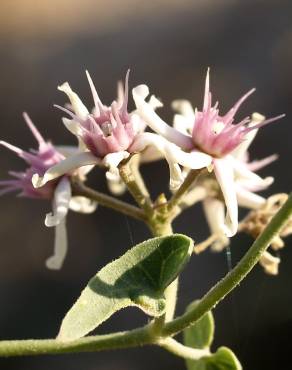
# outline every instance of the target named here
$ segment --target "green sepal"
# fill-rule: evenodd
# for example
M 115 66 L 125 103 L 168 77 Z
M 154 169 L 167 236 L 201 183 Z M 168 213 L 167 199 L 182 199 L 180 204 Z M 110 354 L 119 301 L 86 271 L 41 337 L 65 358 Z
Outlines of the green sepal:
M 96 328 L 117 311 L 128 306 L 137 306 L 150 316 L 159 317 L 165 312 L 165 303 L 164 290 L 178 275 L 188 261 L 193 251 L 193 240 L 181 234 L 175 234 L 170 236 L 150 239 L 132 248 L 119 258 L 102 268 L 89 282 L 76 302 L 69 311 L 64 318 L 57 339 L 64 341 L 71 341 L 84 336 Z

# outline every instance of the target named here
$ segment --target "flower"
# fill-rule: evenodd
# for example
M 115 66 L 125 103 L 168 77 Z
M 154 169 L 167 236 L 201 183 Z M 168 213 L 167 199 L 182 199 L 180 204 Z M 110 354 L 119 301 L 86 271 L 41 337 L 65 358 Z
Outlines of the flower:
M 37 174 L 32 177 L 33 185 L 37 188 L 56 178 L 77 168 L 90 165 L 99 165 L 107 168 L 106 176 L 110 184 L 110 188 L 116 193 L 121 192 L 122 186 L 118 170 L 118 165 L 131 154 L 143 152 L 143 162 L 157 158 L 157 151 L 165 157 L 169 164 L 173 182 L 181 181 L 179 167 L 174 158 L 179 158 L 179 162 L 189 167 L 192 163 L 196 163 L 197 157 L 208 157 L 202 153 L 188 155 L 176 145 L 156 134 L 144 132 L 146 125 L 136 111 L 128 113 L 127 109 L 128 97 L 128 86 L 129 70 L 125 80 L 125 89 L 119 88 L 118 101 L 113 101 L 110 106 L 106 106 L 101 102 L 88 71 L 86 73 L 94 101 L 94 108 L 91 114 L 76 93 L 72 90 L 67 82 L 57 88 L 66 93 L 70 101 L 72 110 L 58 106 L 57 107 L 70 115 L 71 119 L 63 118 L 63 122 L 67 129 L 78 138 L 81 151 L 48 169 L 42 177 Z M 153 96 L 147 104 L 153 111 L 163 104 Z M 140 93 L 134 89 L 136 96 Z M 156 150 L 149 150 L 150 146 Z
M 15 153 L 26 162 L 28 166 L 26 170 L 21 172 L 10 171 L 9 174 L 14 178 L 0 181 L 1 190 L 0 195 L 15 191 L 20 191 L 20 196 L 38 199 L 44 199 L 52 201 L 53 212 L 46 215 L 45 224 L 48 227 L 56 226 L 54 253 L 46 262 L 47 267 L 51 269 L 59 269 L 62 265 L 67 252 L 66 216 L 69 208 L 75 211 L 86 213 L 93 212 L 96 205 L 84 197 L 72 197 L 69 173 L 56 180 L 50 181 L 40 188 L 35 188 L 32 184 L 32 179 L 33 175 L 43 176 L 47 169 L 59 163 L 65 158 L 66 152 L 65 147 L 59 150 L 50 143 L 45 141 L 26 113 L 22 114 L 27 124 L 38 143 L 38 150 L 25 151 L 4 141 L 0 141 L 0 144 L 4 146 Z M 85 173 L 80 173 L 79 176 L 83 177 Z
M 185 101 L 175 101 L 174 106 L 181 114 L 176 117 L 175 126 L 171 127 L 159 117 L 145 100 L 149 93 L 149 88 L 145 85 L 141 85 L 134 89 L 133 95 L 139 114 L 155 132 L 163 136 L 168 140 L 184 150 L 186 156 L 189 156 L 189 164 L 186 165 L 185 155 L 183 157 L 184 161 L 174 154 L 173 161 L 189 168 L 202 168 L 207 167 L 209 171 L 214 171 L 215 176 L 223 194 L 227 210 L 224 224 L 222 226 L 227 237 L 231 237 L 237 232 L 238 224 L 238 209 L 235 178 L 240 175 L 245 182 L 260 181 L 260 178 L 244 165 L 236 158 L 232 154 L 247 138 L 250 133 L 271 122 L 283 117 L 283 115 L 251 124 L 251 119 L 247 117 L 237 124 L 233 124 L 234 117 L 241 105 L 254 90 L 253 88 L 246 94 L 222 117 L 219 113 L 217 102 L 212 108 L 212 98 L 209 88 L 209 71 L 208 71 L 205 84 L 205 91 L 202 111 L 193 110 L 190 103 Z M 177 129 L 179 122 L 183 123 L 181 128 Z M 192 161 L 191 158 L 196 153 L 196 160 Z M 179 168 L 177 168 L 177 178 L 179 178 Z

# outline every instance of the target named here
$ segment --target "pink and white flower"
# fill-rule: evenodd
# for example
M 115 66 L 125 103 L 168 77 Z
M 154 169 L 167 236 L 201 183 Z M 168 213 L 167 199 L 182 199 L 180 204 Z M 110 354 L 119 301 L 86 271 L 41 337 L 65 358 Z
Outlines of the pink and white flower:
M 185 156 L 183 156 L 184 162 L 173 153 L 173 160 L 183 166 L 190 168 L 202 168 L 207 167 L 210 171 L 214 170 L 215 175 L 224 197 L 227 210 L 225 221 L 223 226 L 226 236 L 231 237 L 237 232 L 238 224 L 238 205 L 235 178 L 239 176 L 242 177 L 242 182 L 249 184 L 254 182 L 261 187 L 265 187 L 267 180 L 263 180 L 245 166 L 236 158 L 232 154 L 247 138 L 250 133 L 263 126 L 284 116 L 284 115 L 261 121 L 251 125 L 251 119 L 247 117 L 237 124 L 234 124 L 234 117 L 241 105 L 254 90 L 253 88 L 246 94 L 222 117 L 219 113 L 217 102 L 212 108 L 212 96 L 209 89 L 209 71 L 208 71 L 205 84 L 205 91 L 202 111 L 193 110 L 190 103 L 185 101 L 175 101 L 174 106 L 181 114 L 175 118 L 175 126 L 172 127 L 162 120 L 145 100 L 149 93 L 149 88 L 145 85 L 141 85 L 133 90 L 133 95 L 137 109 L 142 119 L 146 121 L 153 131 L 165 137 L 166 139 L 180 147 L 189 158 L 189 164 L 186 166 Z M 196 160 L 192 161 L 190 157 L 196 155 Z M 179 168 L 177 168 L 177 178 L 179 178 Z M 181 129 L 176 128 L 182 123 Z
M 0 141 L 0 144 L 4 146 L 15 153 L 26 162 L 28 166 L 26 170 L 20 172 L 10 171 L 9 174 L 14 178 L 0 181 L 1 190 L 0 195 L 11 192 L 20 191 L 20 196 L 38 199 L 52 200 L 53 212 L 46 215 L 45 224 L 48 227 L 56 227 L 55 236 L 54 255 L 49 258 L 46 262 L 47 267 L 51 269 L 58 269 L 62 266 L 67 250 L 66 217 L 69 209 L 79 212 L 87 213 L 94 212 L 96 205 L 84 197 L 72 197 L 71 185 L 70 184 L 69 173 L 64 174 L 60 179 L 56 179 L 48 182 L 41 188 L 35 188 L 32 184 L 32 175 L 43 176 L 47 169 L 59 163 L 65 159 L 66 151 L 66 147 L 59 150 L 49 142 L 46 142 L 25 112 L 23 117 L 38 143 L 38 150 L 25 151 L 4 141 Z M 80 173 L 80 176 L 84 177 L 84 173 Z M 64 155 L 62 152 L 64 148 Z
M 152 133 L 145 133 L 145 121 L 138 115 L 136 111 L 128 113 L 127 109 L 128 99 L 128 83 L 129 71 L 126 76 L 125 87 L 122 92 L 121 86 L 118 101 L 114 101 L 110 106 L 106 106 L 101 102 L 91 78 L 88 72 L 86 72 L 94 102 L 94 108 L 91 114 L 76 93 L 74 93 L 67 82 L 60 86 L 59 90 L 65 92 L 70 101 L 72 110 L 58 106 L 58 108 L 64 111 L 71 116 L 71 119 L 63 118 L 64 125 L 78 138 L 81 151 L 77 154 L 70 157 L 48 169 L 42 177 L 37 174 L 33 175 L 33 183 L 36 188 L 40 187 L 52 180 L 79 167 L 90 165 L 99 165 L 107 168 L 106 176 L 115 192 L 120 192 L 121 188 L 119 182 L 120 181 L 118 167 L 121 161 L 129 157 L 131 153 L 138 153 L 142 152 L 149 153 L 149 157 L 153 158 L 153 151 L 149 151 L 149 147 L 153 147 L 165 157 L 169 164 L 173 182 L 181 181 L 180 173 L 178 164 L 175 158 L 178 158 L 180 162 L 189 167 L 197 163 L 197 158 L 207 158 L 205 165 L 210 164 L 209 157 L 202 153 L 192 153 L 191 156 L 176 145 L 170 142 L 163 137 Z M 162 105 L 153 95 L 147 104 L 153 111 Z M 139 96 L 139 91 L 134 94 Z M 147 157 L 142 160 L 147 161 Z

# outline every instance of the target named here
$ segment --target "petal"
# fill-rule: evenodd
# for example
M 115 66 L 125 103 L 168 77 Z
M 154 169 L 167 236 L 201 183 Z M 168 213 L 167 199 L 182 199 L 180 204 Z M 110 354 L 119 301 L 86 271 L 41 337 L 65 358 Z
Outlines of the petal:
M 224 197 L 225 202 L 227 210 L 226 218 L 224 227 L 226 236 L 231 237 L 235 235 L 237 231 L 238 227 L 238 208 L 236 192 L 236 188 L 234 178 L 233 164 L 227 156 L 226 158 L 214 159 L 214 171 Z
M 82 119 L 86 119 L 86 118 L 89 114 L 89 113 L 86 107 L 82 102 L 81 100 L 75 92 L 73 92 L 68 82 L 66 82 L 61 85 L 62 86 L 58 86 L 58 90 L 64 92 L 68 97 L 72 106 L 73 110 L 77 116 L 81 118 Z
M 259 189 L 264 189 L 266 188 L 273 183 L 273 179 L 272 177 L 262 178 L 253 172 L 249 170 L 245 163 L 243 163 L 229 156 L 228 160 L 232 162 L 232 165 L 234 169 L 234 171 L 238 181 L 243 185 L 244 183 L 250 190 L 254 187 Z
M 131 152 L 140 152 L 144 150 L 147 146 L 153 146 L 164 155 L 169 165 L 170 173 L 170 188 L 175 189 L 180 185 L 183 180 L 182 174 L 178 164 L 182 165 L 182 166 L 194 169 L 198 169 L 209 166 L 213 160 L 210 156 L 200 152 L 195 152 L 187 153 L 183 151 L 176 145 L 167 141 L 166 139 L 161 136 L 151 133 L 145 133 L 143 134 L 137 135 L 130 149 Z
M 79 153 L 70 157 L 69 157 L 50 168 L 46 171 L 43 177 L 42 177 L 37 174 L 32 175 L 32 183 L 35 188 L 41 187 L 47 183 L 47 182 L 66 174 L 70 174 L 74 170 L 78 169 L 79 167 L 97 164 L 101 163 L 100 159 L 99 159 L 89 152 L 82 152 L 84 153 Z
M 259 263 L 264 269 L 267 274 L 273 275 L 277 275 L 278 273 L 280 258 L 276 257 L 275 257 L 267 251 L 265 251 L 262 255 L 259 261 Z
M 92 200 L 82 196 L 74 196 L 70 198 L 69 209 L 75 212 L 87 214 L 93 213 L 96 210 L 97 206 L 97 202 L 93 201 Z
M 70 181 L 67 177 L 63 177 L 58 184 L 56 188 L 54 193 L 53 208 L 53 213 L 49 213 L 46 215 L 45 224 L 48 227 L 52 227 L 58 225 L 67 215 L 72 194 Z
M 108 188 L 109 188 L 110 192 L 115 195 L 120 195 L 124 194 L 126 190 L 126 186 L 122 179 L 121 178 L 118 172 L 113 172 L 107 171 L 106 175 Z
M 191 104 L 188 100 L 180 99 L 178 100 L 174 100 L 171 105 L 173 109 L 179 113 L 186 118 L 190 118 L 188 119 L 193 120 L 195 119 L 195 112 Z
M 266 199 L 252 192 L 245 189 L 241 186 L 237 184 L 236 185 L 236 189 L 238 204 L 242 207 L 244 207 L 250 209 L 256 209 L 260 208 L 266 203 Z
M 209 197 L 203 200 L 203 207 L 206 217 L 212 235 L 218 235 L 218 237 L 212 244 L 212 250 L 218 252 L 222 251 L 226 247 L 231 243 L 224 233 L 225 231 L 225 207 L 223 202 L 215 198 Z
M 67 253 L 68 245 L 66 227 L 66 220 L 64 219 L 56 226 L 55 231 L 54 252 L 54 253 L 51 257 L 46 260 L 46 265 L 48 269 L 57 270 L 59 270 L 62 266 Z
M 138 111 L 140 116 L 145 120 L 151 129 L 164 137 L 170 141 L 185 149 L 193 149 L 194 145 L 191 137 L 181 133 L 163 121 L 155 112 L 149 103 L 148 104 L 145 100 L 149 93 L 149 88 L 145 85 L 140 85 L 132 90 L 133 97 Z
M 173 127 L 177 130 L 186 135 L 189 135 L 190 132 L 192 132 L 194 122 L 192 121 L 188 118 L 179 114 L 175 114 L 174 116 L 173 123 Z
M 247 164 L 248 169 L 253 172 L 259 170 L 273 162 L 277 160 L 278 159 L 278 155 L 276 154 L 274 154 L 260 160 L 256 160 L 248 163 Z

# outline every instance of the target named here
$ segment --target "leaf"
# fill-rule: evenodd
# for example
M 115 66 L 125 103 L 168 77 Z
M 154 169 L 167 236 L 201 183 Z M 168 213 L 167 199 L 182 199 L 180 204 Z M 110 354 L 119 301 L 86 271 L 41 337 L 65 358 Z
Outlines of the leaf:
M 242 370 L 241 365 L 236 357 L 232 351 L 226 347 L 220 347 L 215 354 L 213 354 L 207 357 L 202 358 L 196 361 L 192 360 L 187 362 L 187 369 L 190 370 Z
M 165 305 L 164 290 L 178 275 L 191 256 L 193 248 L 193 240 L 183 235 L 176 234 L 169 236 L 150 239 L 132 248 L 119 258 L 102 268 L 89 282 L 76 302 L 66 315 L 62 323 L 58 337 L 59 340 L 66 341 L 74 340 L 84 336 L 97 327 L 117 311 L 128 306 L 137 306 L 150 316 L 158 317 L 164 313 Z
M 226 347 L 220 347 L 215 353 L 197 360 L 186 360 L 186 365 L 188 370 L 243 370 L 240 363 L 233 352 Z M 213 315 L 211 311 L 208 311 L 203 317 L 190 327 L 184 330 L 184 343 L 185 345 L 193 348 L 202 349 L 210 348 L 214 338 L 215 324 Z M 199 301 L 195 301 L 187 307 L 187 311 L 191 310 L 197 305 Z
M 188 346 L 195 348 L 202 349 L 210 347 L 211 343 L 213 342 L 214 334 L 215 327 L 213 314 L 209 310 L 203 317 L 190 327 L 184 330 L 184 343 Z M 187 311 L 191 310 L 197 305 L 199 301 L 194 301 L 187 307 Z

